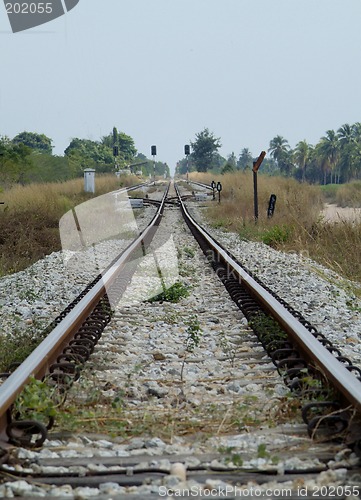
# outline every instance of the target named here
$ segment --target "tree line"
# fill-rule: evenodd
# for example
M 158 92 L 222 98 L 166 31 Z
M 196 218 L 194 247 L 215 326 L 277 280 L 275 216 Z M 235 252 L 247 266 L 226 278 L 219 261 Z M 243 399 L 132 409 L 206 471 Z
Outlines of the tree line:
M 15 183 L 45 182 L 62 181 L 82 176 L 85 168 L 93 168 L 99 173 L 109 173 L 118 170 L 126 169 L 135 173 L 140 172 L 145 176 L 153 175 L 154 166 L 153 161 L 137 151 L 133 138 L 114 127 L 112 132 L 97 141 L 87 139 L 73 138 L 65 150 L 63 155 L 53 155 L 53 140 L 45 135 L 26 131 L 20 133 L 12 139 L 5 136 L 0 137 L 0 186 L 6 187 Z M 170 173 L 168 165 L 162 162 L 155 162 L 155 175 L 169 177 Z
M 263 161 L 261 171 L 273 175 L 291 176 L 303 182 L 324 184 L 333 183 L 342 183 L 361 178 L 361 122 L 350 125 L 345 123 L 337 131 L 328 129 L 315 146 L 311 145 L 305 140 L 299 141 L 293 150 L 286 139 L 280 135 L 275 136 L 269 143 L 268 150 L 269 156 Z M 223 173 L 251 169 L 256 158 L 252 154 L 248 148 L 243 148 L 237 158 L 233 151 L 227 158 L 220 157 L 218 151 L 221 146 L 221 139 L 205 128 L 204 130 L 196 134 L 195 140 L 189 142 L 193 150 L 188 159 L 184 158 L 179 161 L 177 165 L 176 173 L 185 174 L 187 169 L 200 172 L 211 171 L 215 173 Z

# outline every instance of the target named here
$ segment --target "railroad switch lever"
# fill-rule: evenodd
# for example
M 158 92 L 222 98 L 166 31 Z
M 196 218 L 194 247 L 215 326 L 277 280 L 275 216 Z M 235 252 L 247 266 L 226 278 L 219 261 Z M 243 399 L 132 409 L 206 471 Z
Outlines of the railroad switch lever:
M 266 151 L 262 151 L 257 160 L 253 162 L 253 170 L 252 168 L 253 174 L 254 196 L 254 214 L 255 222 L 257 222 L 258 218 L 258 191 L 257 176 L 258 170 L 266 155 Z

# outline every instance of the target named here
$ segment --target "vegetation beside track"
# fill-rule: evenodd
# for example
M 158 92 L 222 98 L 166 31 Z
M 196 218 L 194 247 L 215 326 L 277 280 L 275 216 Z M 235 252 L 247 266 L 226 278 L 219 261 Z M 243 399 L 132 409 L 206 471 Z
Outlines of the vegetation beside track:
M 61 249 L 59 230 L 59 221 L 62 215 L 79 204 L 90 199 L 123 186 L 128 186 L 139 183 L 139 179 L 133 176 L 125 176 L 118 178 L 114 175 L 105 175 L 96 177 L 96 194 L 85 193 L 83 188 L 84 182 L 81 178 L 65 182 L 37 184 L 32 184 L 24 186 L 16 185 L 0 194 L 4 205 L 0 205 L 0 276 L 17 272 L 24 269 L 46 255 Z
M 348 279 L 361 282 L 361 253 L 355 250 L 361 247 L 361 222 L 338 221 L 337 223 L 325 223 L 321 214 L 324 202 L 356 207 L 361 205 L 361 183 L 357 181 L 349 184 L 334 186 L 313 186 L 301 183 L 289 178 L 258 175 L 259 219 L 255 225 L 253 202 L 253 185 L 252 172 L 242 173 L 238 172 L 215 176 L 211 174 L 191 173 L 191 179 L 209 184 L 213 180 L 222 182 L 221 203 L 208 202 L 208 218 L 213 226 L 236 232 L 245 240 L 261 241 L 279 250 L 296 252 L 308 257 L 333 270 Z M 274 215 L 271 219 L 267 218 L 268 203 L 271 194 L 276 194 L 277 200 Z

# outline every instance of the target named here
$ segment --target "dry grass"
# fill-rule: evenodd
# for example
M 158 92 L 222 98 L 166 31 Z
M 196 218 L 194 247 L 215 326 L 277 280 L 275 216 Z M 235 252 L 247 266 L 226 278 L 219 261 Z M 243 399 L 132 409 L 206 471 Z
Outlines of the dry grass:
M 307 185 L 302 185 L 293 179 L 263 176 L 258 175 L 258 194 L 259 216 L 257 226 L 255 227 L 254 216 L 253 177 L 252 172 L 228 174 L 216 177 L 206 174 L 204 178 L 199 174 L 192 174 L 192 179 L 208 183 L 213 179 L 222 183 L 221 204 L 210 202 L 209 215 L 217 225 L 241 232 L 247 227 L 253 232 L 262 236 L 264 232 L 276 226 L 287 225 L 292 231 L 303 228 L 311 228 L 313 223 L 317 221 L 322 205 L 322 198 L 317 188 Z M 276 194 L 277 200 L 273 219 L 267 219 L 267 210 L 271 194 Z
M 263 175 L 258 175 L 259 207 L 259 219 L 255 225 L 253 203 L 253 172 L 215 176 L 208 174 L 192 173 L 191 178 L 200 182 L 210 183 L 212 179 L 222 182 L 221 204 L 209 202 L 208 216 L 214 226 L 238 232 L 243 239 L 258 240 L 280 250 L 299 252 L 334 270 L 346 278 L 361 282 L 361 252 L 357 251 L 361 246 L 361 224 L 341 221 L 337 223 L 324 223 L 320 214 L 324 197 L 319 187 L 299 183 L 293 179 L 270 177 Z M 343 192 L 345 199 L 360 200 L 359 187 L 360 183 L 353 183 L 347 186 L 338 187 L 337 192 L 341 198 Z M 267 211 L 269 198 L 272 193 L 277 195 L 276 209 L 273 218 L 267 220 Z
M 338 205 L 338 206 L 342 207 L 361 208 L 361 181 L 354 181 L 347 184 L 332 184 L 321 186 L 322 193 L 326 202 Z
M 357 208 L 361 207 L 361 181 L 355 181 L 345 185 L 341 185 L 338 189 L 336 193 L 336 202 L 339 206 L 344 207 L 350 207 Z
M 121 186 L 134 184 L 140 181 L 134 176 L 118 178 L 114 174 L 96 177 L 96 194 L 85 193 L 83 189 L 83 179 L 77 179 L 62 183 L 34 184 L 24 186 L 16 185 L 1 194 L 1 200 L 6 203 L 0 206 L 0 276 L 24 269 L 39 259 L 54 251 L 60 250 L 61 246 L 58 226 L 61 216 L 75 206 L 91 198 L 119 188 Z

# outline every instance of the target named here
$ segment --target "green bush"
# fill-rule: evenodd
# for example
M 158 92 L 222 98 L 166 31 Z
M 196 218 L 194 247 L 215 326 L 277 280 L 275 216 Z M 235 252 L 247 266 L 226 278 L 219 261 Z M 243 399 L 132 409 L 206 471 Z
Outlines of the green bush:
M 261 238 L 263 243 L 272 247 L 276 247 L 280 244 L 285 243 L 291 238 L 292 234 L 292 230 L 290 226 L 284 225 L 276 225 L 272 227 L 272 228 L 265 232 Z

